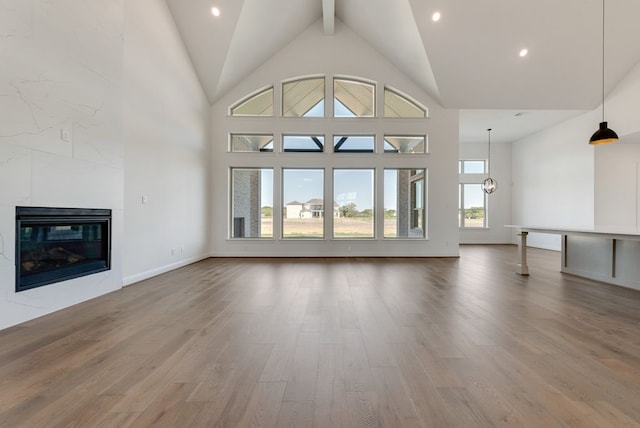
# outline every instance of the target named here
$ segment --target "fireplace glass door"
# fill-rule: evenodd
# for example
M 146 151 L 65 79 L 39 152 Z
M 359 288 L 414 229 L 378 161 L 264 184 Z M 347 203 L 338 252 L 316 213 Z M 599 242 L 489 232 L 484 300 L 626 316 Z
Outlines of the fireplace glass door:
M 111 269 L 110 268 L 110 228 L 111 210 L 26 207 L 18 207 L 16 211 L 16 254 L 17 258 L 16 269 L 16 291 L 20 291 Z

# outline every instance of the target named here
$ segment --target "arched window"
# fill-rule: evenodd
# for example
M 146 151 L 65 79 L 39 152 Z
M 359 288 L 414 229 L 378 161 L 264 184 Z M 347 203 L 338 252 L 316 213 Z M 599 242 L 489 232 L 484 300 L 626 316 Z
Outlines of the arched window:
M 377 83 L 357 78 L 308 76 L 284 81 L 244 99 L 231 108 L 231 116 L 273 116 L 274 94 L 282 100 L 281 118 L 249 120 L 231 118 L 228 157 L 230 199 L 229 238 L 287 240 L 313 239 L 316 243 L 323 240 L 356 239 L 380 240 L 387 239 L 425 239 L 427 220 L 427 163 L 426 108 L 395 91 L 385 88 L 384 97 L 376 97 Z M 327 100 L 333 101 L 333 115 L 325 115 Z M 396 118 L 416 118 L 414 122 L 391 120 Z M 332 82 L 328 92 L 325 82 Z M 349 118 L 371 118 L 350 121 Z M 384 105 L 376 105 L 379 99 Z
M 282 87 L 283 99 L 283 117 L 324 117 L 324 104 L 325 90 L 324 77 L 318 77 L 316 78 L 307 78 L 290 81 L 283 83 Z
M 420 106 L 415 102 L 400 94 L 388 88 L 385 88 L 384 101 L 384 117 L 391 118 L 426 118 L 426 109 Z
M 335 78 L 333 87 L 334 97 L 334 117 L 375 117 L 375 85 L 365 82 L 352 79 L 339 78 Z
M 230 108 L 231 116 L 273 116 L 273 96 L 274 92 L 273 87 L 270 87 L 244 99 Z

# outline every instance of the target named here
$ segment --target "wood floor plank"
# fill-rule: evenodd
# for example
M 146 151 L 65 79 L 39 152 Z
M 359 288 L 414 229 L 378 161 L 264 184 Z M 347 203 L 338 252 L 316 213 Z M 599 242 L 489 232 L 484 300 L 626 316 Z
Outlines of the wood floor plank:
M 453 417 L 459 410 L 456 406 L 449 406 L 441 395 L 440 389 L 435 387 L 420 363 L 410 344 L 398 344 L 394 349 L 394 356 L 397 362 L 399 371 L 410 395 L 413 401 L 420 420 L 422 424 L 429 427 L 444 426 L 456 426 L 457 419 Z
M 246 410 L 240 420 L 238 426 L 255 427 L 271 427 L 276 425 L 282 404 L 286 386 L 286 382 L 259 382 L 253 392 Z
M 503 395 L 511 393 L 514 400 L 512 404 L 520 410 L 520 414 L 532 421 L 536 422 L 540 419 L 537 412 L 544 411 L 547 419 L 551 414 L 562 423 L 558 426 L 589 426 L 596 427 L 617 426 L 607 417 L 595 411 L 588 402 L 577 400 L 563 393 L 550 379 L 546 378 L 546 373 L 532 369 L 523 362 L 529 358 L 523 358 L 523 354 L 519 353 L 520 357 L 513 357 L 509 351 L 498 349 L 492 349 L 490 353 L 485 354 L 485 358 L 493 359 L 492 365 L 499 368 L 510 377 L 514 383 L 501 390 Z M 531 358 L 544 358 L 539 354 L 530 353 Z M 520 399 L 529 397 L 528 401 Z M 530 405 L 533 401 L 536 405 Z
M 298 330 L 283 325 L 283 330 L 286 334 L 279 340 L 275 343 L 271 354 L 260 377 L 260 381 L 266 382 L 271 381 L 286 381 L 294 363 L 295 350 L 298 345 Z
M 351 330 L 343 331 L 343 342 L 342 346 L 343 364 L 343 369 L 345 376 L 345 387 L 347 392 L 356 392 L 371 391 L 375 390 L 374 381 L 363 338 L 360 331 Z
M 233 389 L 233 385 L 238 376 L 237 371 L 240 370 L 232 365 L 222 364 L 214 364 L 211 366 L 201 367 L 201 381 L 187 400 L 191 402 L 226 402 L 225 398 L 229 391 Z
M 343 362 L 343 353 L 341 344 L 321 344 L 319 349 L 318 364 L 318 373 L 314 405 L 314 417 L 315 425 L 320 428 L 348 427 L 349 423 L 346 402 L 345 376 Z
M 319 333 L 301 332 L 298 337 L 297 345 L 294 353 L 293 362 L 291 369 L 287 376 L 287 382 L 284 400 L 289 401 L 314 401 L 317 384 L 318 368 L 319 340 Z
M 278 428 L 310 428 L 314 426 L 314 417 L 313 402 L 307 401 L 284 401 L 281 406 L 276 426 Z
M 495 426 L 495 424 L 485 412 L 480 404 L 466 388 L 439 388 L 439 393 L 444 403 L 451 408 L 457 409 L 453 414 L 456 421 L 448 426 L 471 427 L 484 427 Z
M 491 426 L 572 427 L 640 427 L 640 292 L 559 273 L 559 253 L 531 248 L 529 255 L 530 277 L 515 275 L 516 246 L 461 246 L 461 258 L 226 258 L 205 260 L 0 332 L 0 427 L 234 427 L 238 426 L 347 427 L 487 427 Z
M 435 344 L 424 337 L 421 331 L 413 327 L 408 327 L 406 335 L 409 339 L 408 342 L 423 369 L 435 387 L 458 387 L 462 386 L 461 381 L 451 369 L 447 362 L 451 358 L 438 356 L 438 350 L 440 346 L 436 340 Z M 464 357 L 454 352 L 459 359 Z M 429 326 L 433 329 L 433 323 Z
M 377 367 L 372 369 L 375 381 L 378 400 L 378 409 L 381 426 L 400 427 L 419 427 L 422 425 L 419 417 L 416 411 L 415 405 L 401 375 L 400 370 L 396 367 Z
M 158 395 L 140 414 L 133 422 L 133 426 L 176 426 L 183 422 L 183 407 L 186 403 L 186 400 L 193 391 L 196 385 L 181 383 L 173 383 L 165 386 Z
M 263 344 L 255 344 L 248 349 L 243 359 L 237 363 L 238 370 L 235 371 L 231 389 L 226 391 L 220 403 L 225 403 L 224 407 L 219 415 L 219 419 L 217 425 L 224 427 L 229 426 L 237 426 L 246 411 L 254 391 L 258 386 L 260 376 L 272 351 L 272 346 Z
M 347 406 L 349 418 L 349 426 L 354 427 L 361 427 L 365 428 L 378 427 L 382 427 L 382 420 L 380 416 L 378 396 L 377 392 L 373 391 L 359 391 L 357 392 L 347 392 Z
M 493 366 L 482 354 L 486 353 L 497 352 L 496 348 L 487 348 L 479 347 L 473 358 L 457 359 L 452 359 L 448 361 L 453 370 L 462 381 L 463 387 L 450 389 L 459 391 L 463 389 L 472 398 L 475 405 L 474 409 L 487 417 L 493 425 L 538 426 L 553 427 L 562 425 L 561 421 L 555 417 L 533 397 L 529 394 L 528 390 L 513 382 L 509 376 L 501 372 L 500 368 Z

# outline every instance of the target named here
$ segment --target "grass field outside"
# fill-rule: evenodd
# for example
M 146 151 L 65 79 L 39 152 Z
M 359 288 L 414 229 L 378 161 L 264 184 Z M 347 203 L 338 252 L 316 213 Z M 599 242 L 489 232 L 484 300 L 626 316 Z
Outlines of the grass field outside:
M 324 239 L 323 227 L 324 223 L 322 218 L 313 218 L 311 219 L 283 219 L 283 226 L 284 238 L 295 239 Z M 334 224 L 334 238 L 374 238 L 373 218 L 338 218 Z M 273 217 L 263 217 L 261 225 L 262 229 L 261 238 L 273 238 Z M 384 238 L 390 238 L 396 237 L 396 218 L 384 218 Z M 484 219 L 480 218 L 478 219 L 465 219 L 465 228 L 484 228 Z
M 334 225 L 334 238 L 374 238 L 374 223 L 373 218 L 336 218 Z M 324 223 L 324 219 L 320 218 L 314 218 L 310 219 L 283 219 L 283 232 L 284 238 L 314 238 L 321 239 L 325 237 L 323 231 Z M 261 237 L 273 237 L 273 217 L 263 217 L 261 225 L 262 229 Z M 384 219 L 384 237 L 396 237 L 396 219 Z
M 299 219 L 284 219 L 282 223 L 284 235 L 284 238 L 324 238 L 323 228 L 324 224 L 323 218 L 311 218 Z M 339 238 L 374 238 L 374 225 L 372 218 L 340 218 L 334 220 L 334 237 Z M 273 237 L 273 217 L 263 217 L 261 238 L 269 238 Z M 384 237 L 394 237 L 396 234 L 396 219 L 384 219 Z

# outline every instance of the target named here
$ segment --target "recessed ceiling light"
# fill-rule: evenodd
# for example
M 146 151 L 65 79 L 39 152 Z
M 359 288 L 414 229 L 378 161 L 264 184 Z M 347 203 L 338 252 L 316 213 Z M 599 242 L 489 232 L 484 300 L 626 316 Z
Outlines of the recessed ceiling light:
M 522 57 L 523 57 L 527 56 L 528 52 L 528 49 L 524 48 L 526 49 L 522 49 L 519 53 L 519 56 Z
M 432 17 L 432 21 L 437 22 L 441 19 L 441 13 L 438 11 L 437 11 L 433 13 Z
M 217 17 L 220 16 L 220 9 L 214 6 L 214 7 L 211 8 L 211 12 L 213 16 Z

